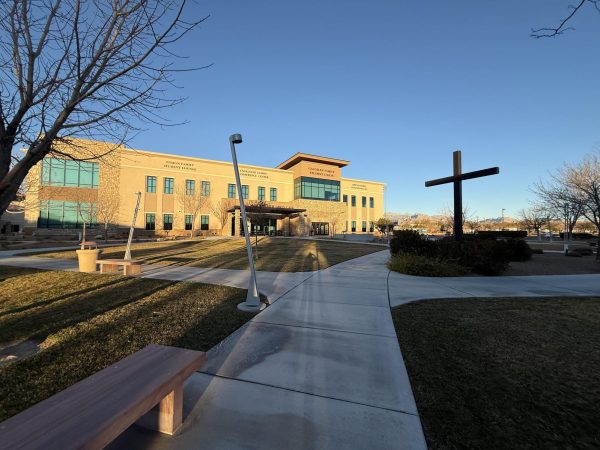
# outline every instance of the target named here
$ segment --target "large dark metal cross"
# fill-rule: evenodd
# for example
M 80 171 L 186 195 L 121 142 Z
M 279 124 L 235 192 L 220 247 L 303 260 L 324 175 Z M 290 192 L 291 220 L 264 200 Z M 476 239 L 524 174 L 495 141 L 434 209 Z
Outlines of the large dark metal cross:
M 450 183 L 454 183 L 454 236 L 455 240 L 462 240 L 463 234 L 462 187 L 462 181 L 464 180 L 499 174 L 499 167 L 494 167 L 462 174 L 461 151 L 455 151 L 453 154 L 453 176 L 428 181 L 424 182 L 426 187 L 430 187 Z

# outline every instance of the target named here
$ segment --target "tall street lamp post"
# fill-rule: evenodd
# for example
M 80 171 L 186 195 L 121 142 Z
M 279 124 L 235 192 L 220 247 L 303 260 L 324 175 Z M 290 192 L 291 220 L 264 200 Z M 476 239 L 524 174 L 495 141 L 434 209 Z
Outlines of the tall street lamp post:
M 245 237 L 246 246 L 250 270 L 250 276 L 246 300 L 244 303 L 238 304 L 238 309 L 243 311 L 252 312 L 256 312 L 261 310 L 266 306 L 260 300 L 254 264 L 252 249 L 250 241 L 246 214 L 236 154 L 235 145 L 242 143 L 242 136 L 239 134 L 234 134 L 229 137 L 230 145 L 238 195 L 242 219 L 242 225 Z

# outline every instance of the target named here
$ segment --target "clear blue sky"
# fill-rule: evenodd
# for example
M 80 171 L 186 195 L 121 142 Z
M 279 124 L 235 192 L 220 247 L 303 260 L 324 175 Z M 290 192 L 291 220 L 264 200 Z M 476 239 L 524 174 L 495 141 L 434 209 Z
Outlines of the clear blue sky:
M 185 103 L 165 113 L 173 122 L 188 121 L 186 125 L 164 128 L 150 127 L 132 140 L 132 147 L 229 161 L 228 136 L 235 131 L 243 134 L 244 143 L 238 147 L 240 162 L 273 167 L 295 152 L 301 151 L 351 160 L 343 176 L 387 182 L 387 211 L 438 213 L 452 202 L 451 186 L 424 188 L 424 180 L 451 175 L 452 150 L 463 150 L 463 171 L 500 166 L 500 175 L 463 183 L 464 201 L 478 217 L 498 217 L 504 207 L 507 215 L 515 215 L 533 195 L 527 190 L 531 183 L 567 161 L 575 161 L 600 147 L 600 57 L 600 15 L 589 6 L 571 23 L 577 29 L 554 39 L 531 39 L 530 28 L 557 24 L 568 12 L 569 0 L 474 0 L 468 1 L 320 0 L 286 1 L 210 0 L 192 4 L 189 12 L 196 17 L 211 14 L 207 22 L 178 45 L 178 52 L 190 57 L 185 63 L 194 66 L 213 64 L 210 69 L 178 75 L 179 94 L 189 97 Z

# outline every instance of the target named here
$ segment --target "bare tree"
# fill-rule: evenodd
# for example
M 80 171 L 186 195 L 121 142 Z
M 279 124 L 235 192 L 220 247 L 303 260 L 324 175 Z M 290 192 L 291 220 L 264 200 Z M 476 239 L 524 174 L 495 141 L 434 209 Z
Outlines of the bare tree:
M 96 215 L 98 223 L 102 225 L 103 238 L 105 242 L 108 240 L 108 233 L 110 228 L 115 225 L 119 211 L 119 206 L 120 198 L 118 186 L 114 184 L 110 184 L 106 187 L 98 191 L 97 210 Z
M 444 230 L 450 232 L 454 232 L 453 227 L 454 229 L 454 210 L 447 206 L 441 214 L 442 219 L 442 223 Z M 462 226 L 464 227 L 466 221 L 471 219 L 472 215 L 471 211 L 468 205 L 464 205 L 462 212 Z
M 344 219 L 337 214 L 335 214 L 330 217 L 329 221 L 330 225 L 330 233 L 332 238 L 334 238 L 336 233 L 336 230 L 339 225 L 342 221 Z
M 579 219 L 582 215 L 584 210 L 585 202 L 583 193 L 571 184 L 564 169 L 560 169 L 552 174 L 549 182 L 545 182 L 539 181 L 533 185 L 532 191 L 538 196 L 538 202 L 544 205 L 544 208 L 549 211 L 549 216 L 553 217 L 562 218 L 565 225 L 565 239 L 569 240 L 572 233 Z
M 229 218 L 229 212 L 233 206 L 233 200 L 223 198 L 215 202 L 209 200 L 207 203 L 207 207 L 210 211 L 217 219 L 219 221 L 221 228 L 221 232 L 227 223 Z
M 586 4 L 591 5 L 600 13 L 600 0 L 579 0 L 575 5 L 569 5 L 568 7 L 570 11 L 568 15 L 561 20 L 558 26 L 554 27 L 545 27 L 531 30 L 531 36 L 535 38 L 554 37 L 562 34 L 568 30 L 573 30 L 574 28 L 569 25 L 575 15 L 577 15 L 583 8 Z
M 30 170 L 49 153 L 73 159 L 70 152 L 64 152 L 53 146 L 53 142 L 76 145 L 69 137 L 77 135 L 117 142 L 115 148 L 143 124 L 148 122 L 167 124 L 159 115 L 160 109 L 172 107 L 184 99 L 166 97 L 166 85 L 173 83 L 173 56 L 169 48 L 205 19 L 188 22 L 183 19 L 186 0 L 115 0 L 111 1 L 55 0 L 5 0 L 0 3 L 0 215 L 6 210 Z M 92 159 L 104 156 L 90 151 L 82 159 Z M 20 154 L 13 151 L 24 146 L 25 152 Z
M 194 227 L 198 216 L 208 205 L 209 201 L 208 197 L 204 196 L 198 188 L 191 191 L 186 188 L 177 188 L 175 191 L 175 196 L 177 201 L 183 208 L 184 214 L 192 216 L 192 224 L 190 232 L 190 239 L 193 239 Z
M 585 156 L 582 162 L 574 165 L 570 164 L 564 168 L 565 179 L 571 187 L 580 193 L 584 202 L 583 214 L 589 221 L 595 225 L 598 236 L 596 256 L 596 261 L 600 260 L 600 156 L 596 154 Z
M 548 212 L 545 208 L 538 206 L 534 206 L 527 209 L 523 209 L 519 212 L 520 222 L 521 226 L 528 231 L 535 231 L 539 240 L 541 237 L 540 231 L 543 226 L 550 224 L 550 218 Z

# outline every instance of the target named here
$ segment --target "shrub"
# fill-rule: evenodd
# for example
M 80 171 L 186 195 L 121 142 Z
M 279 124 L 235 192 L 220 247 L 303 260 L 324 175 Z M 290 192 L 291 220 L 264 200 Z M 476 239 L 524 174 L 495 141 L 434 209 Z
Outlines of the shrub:
M 433 257 L 437 254 L 437 246 L 436 242 L 430 241 L 422 237 L 418 232 L 411 230 L 396 230 L 390 242 L 390 251 L 393 255 L 402 253 Z
M 509 239 L 504 242 L 507 247 L 508 255 L 510 261 L 526 261 L 530 260 L 532 255 L 532 251 L 528 244 L 524 240 L 520 239 Z
M 434 277 L 441 277 L 462 276 L 468 273 L 468 269 L 453 263 L 441 261 L 414 254 L 399 254 L 392 256 L 388 265 L 389 269 L 395 271 L 408 275 Z

